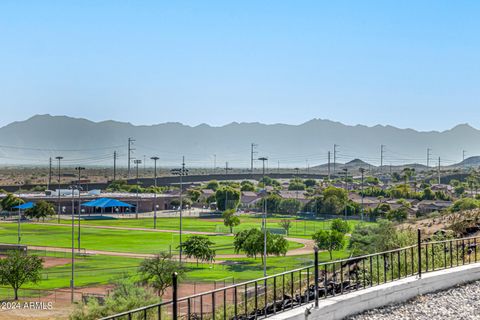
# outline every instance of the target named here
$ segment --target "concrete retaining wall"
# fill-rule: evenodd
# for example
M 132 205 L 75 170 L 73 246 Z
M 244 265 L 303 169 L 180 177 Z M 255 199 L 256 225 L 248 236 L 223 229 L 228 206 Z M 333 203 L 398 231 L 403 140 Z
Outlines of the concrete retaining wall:
M 306 319 L 305 312 L 307 308 L 311 308 L 308 319 L 330 320 L 341 319 L 367 310 L 376 308 L 387 305 L 399 303 L 406 301 L 420 295 L 446 289 L 462 284 L 480 279 L 480 263 L 465 266 L 423 274 L 421 279 L 414 277 L 406 278 L 395 282 L 389 283 L 339 296 L 329 298 L 325 300 L 320 300 L 319 309 L 314 309 L 312 304 L 270 317 L 271 319 L 280 320 L 293 320 Z

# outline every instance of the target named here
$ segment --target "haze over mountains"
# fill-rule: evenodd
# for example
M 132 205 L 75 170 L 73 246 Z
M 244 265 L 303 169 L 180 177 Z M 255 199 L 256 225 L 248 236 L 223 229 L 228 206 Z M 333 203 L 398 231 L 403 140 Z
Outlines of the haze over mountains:
M 480 154 L 480 131 L 466 124 L 461 124 L 449 130 L 424 132 L 379 125 L 372 127 L 360 125 L 350 126 L 328 120 L 315 119 L 299 125 L 248 123 L 232 123 L 219 127 L 214 127 L 204 124 L 193 127 L 177 123 L 165 123 L 149 126 L 135 126 L 128 123 L 112 121 L 96 122 L 63 116 L 37 115 L 27 120 L 12 123 L 0 129 L 0 164 L 25 164 L 48 165 L 48 157 L 63 156 L 65 165 L 104 165 L 113 163 L 113 152 L 117 151 L 119 157 L 117 162 L 119 166 L 127 166 L 127 140 L 130 136 L 136 140 L 134 146 L 134 157 L 143 160 L 144 157 L 159 156 L 161 166 L 175 166 L 181 163 L 182 155 L 186 156 L 186 165 L 193 167 L 212 167 L 215 161 L 218 167 L 224 167 L 227 160 L 230 167 L 250 167 L 250 146 L 252 142 L 258 144 L 256 156 L 268 156 L 270 167 L 318 166 L 326 163 L 329 150 L 333 161 L 333 145 L 337 143 L 337 163 L 344 163 L 358 158 L 372 165 L 380 165 L 380 145 L 385 145 L 383 165 L 395 165 L 417 163 L 426 165 L 427 148 L 431 148 L 430 166 L 438 165 L 438 157 L 442 157 L 442 166 L 452 165 L 462 160 L 462 151 L 466 149 L 466 157 Z M 466 161 L 467 165 L 478 166 L 479 158 L 471 158 Z

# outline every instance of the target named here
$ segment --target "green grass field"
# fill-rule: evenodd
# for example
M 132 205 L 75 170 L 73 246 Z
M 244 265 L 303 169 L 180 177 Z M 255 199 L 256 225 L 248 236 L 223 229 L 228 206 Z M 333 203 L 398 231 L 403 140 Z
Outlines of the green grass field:
M 122 277 L 128 277 L 135 281 L 138 277 L 136 270 L 143 259 L 96 255 L 75 258 L 75 287 L 83 287 L 109 284 Z M 237 258 L 228 260 L 228 264 L 202 264 L 198 265 L 191 263 L 187 264 L 188 272 L 184 282 L 211 282 L 225 279 L 227 283 L 236 283 L 262 277 L 263 275 L 261 258 Z M 71 273 L 71 263 L 44 269 L 42 273 L 42 280 L 36 284 L 26 284 L 22 289 L 51 290 L 68 287 Z M 267 257 L 267 273 L 271 275 L 313 264 L 313 255 L 304 255 L 291 257 Z M 7 287 L 0 287 L 0 298 L 12 297 L 12 290 Z M 334 253 L 334 259 L 344 258 L 348 256 L 348 252 L 344 251 Z M 319 257 L 320 261 L 328 261 L 328 253 L 321 252 Z M 48 256 L 57 256 L 57 253 L 47 253 Z M 32 250 L 31 254 L 36 254 Z
M 111 226 L 149 228 L 153 226 L 153 218 L 141 219 L 82 220 L 82 248 L 107 251 L 146 253 L 155 253 L 169 250 L 170 246 L 175 249 L 179 241 L 178 233 L 163 232 L 153 232 L 138 230 L 122 230 L 93 228 L 88 226 Z M 79 257 L 76 261 L 76 273 L 75 280 L 76 286 L 91 286 L 108 284 L 121 277 L 125 276 L 137 278 L 136 270 L 143 259 L 96 255 L 84 257 Z M 187 282 L 210 282 L 225 279 L 226 283 L 247 281 L 263 276 L 262 263 L 261 258 L 230 258 L 221 260 L 228 263 L 211 265 L 207 264 L 188 264 Z M 60 226 L 22 223 L 21 227 L 22 231 L 22 244 L 69 248 L 71 244 L 71 230 L 69 225 L 58 225 Z M 67 264 L 48 268 L 43 271 L 42 280 L 37 284 L 28 284 L 23 287 L 27 289 L 49 290 L 69 287 L 71 264 Z M 267 271 L 270 275 L 313 264 L 313 254 L 290 257 L 267 257 Z M 227 231 L 220 216 L 215 219 L 209 218 L 185 218 L 183 222 L 184 230 L 212 232 Z M 292 219 L 291 237 L 310 238 L 315 231 L 329 228 L 329 221 Z M 214 243 L 218 254 L 233 254 L 233 237 L 229 236 L 208 236 Z M 0 243 L 17 243 L 17 225 L 13 223 L 0 223 Z M 241 216 L 241 224 L 235 231 L 261 226 L 261 218 Z M 178 230 L 178 218 L 158 218 L 158 229 Z M 268 217 L 268 228 L 280 228 L 278 223 L 282 217 Z M 332 254 L 334 259 L 349 257 L 349 251 L 345 249 Z M 0 288 L 0 297 L 10 297 L 12 291 L 8 288 Z M 328 252 L 320 252 L 320 261 L 329 261 Z M 70 257 L 68 253 L 46 253 L 51 256 Z M 290 242 L 289 250 L 303 246 L 296 242 Z M 359 222 L 350 221 L 352 227 Z M 61 221 L 66 224 L 71 221 Z M 184 234 L 185 239 L 189 236 Z
M 137 230 L 122 230 L 91 228 L 85 227 L 81 229 L 81 247 L 85 249 L 119 252 L 144 253 L 157 253 L 161 251 L 170 251 L 170 246 L 174 252 L 179 242 L 179 233 L 173 233 L 152 232 Z M 71 228 L 68 226 L 58 226 L 22 223 L 21 228 L 21 232 L 22 236 L 21 243 L 31 245 L 39 246 L 62 247 L 68 248 L 71 247 Z M 233 254 L 233 236 L 209 236 L 210 240 L 215 243 L 213 247 L 217 254 Z M 0 243 L 17 243 L 17 225 L 12 223 L 0 223 Z M 296 242 L 289 242 L 289 249 L 294 249 L 303 246 Z M 183 235 L 183 240 L 187 239 L 190 235 Z
M 290 237 L 311 238 L 312 234 L 319 230 L 325 229 L 329 229 L 329 220 L 303 219 L 296 219 L 289 217 L 285 217 L 293 221 L 291 227 L 289 234 Z M 229 228 L 224 226 L 220 215 L 216 218 L 198 218 L 188 217 L 182 219 L 183 229 L 191 231 L 214 232 L 229 232 Z M 109 226 L 147 228 L 153 228 L 153 218 L 144 218 L 138 219 L 130 218 L 128 219 L 110 219 L 88 220 L 82 220 L 82 225 Z M 258 217 L 241 216 L 241 224 L 233 229 L 235 232 L 252 228 L 260 228 L 262 219 Z M 157 228 L 165 230 L 179 230 L 179 218 L 157 218 Z M 284 217 L 277 216 L 267 217 L 267 228 L 281 229 L 279 223 Z M 348 222 L 353 227 L 361 222 L 352 220 Z M 66 220 L 61 220 L 61 223 L 67 224 L 71 222 Z

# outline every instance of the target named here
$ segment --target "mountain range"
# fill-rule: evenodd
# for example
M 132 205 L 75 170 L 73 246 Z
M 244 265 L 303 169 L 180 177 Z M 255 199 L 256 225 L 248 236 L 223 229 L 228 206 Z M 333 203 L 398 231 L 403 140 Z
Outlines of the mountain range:
M 427 147 L 430 155 L 429 166 L 436 166 L 440 156 L 441 166 L 461 166 L 463 151 L 470 156 L 480 154 L 480 131 L 465 123 L 445 131 L 430 131 L 426 132 L 379 125 L 371 127 L 360 125 L 352 126 L 328 120 L 314 119 L 299 125 L 248 123 L 233 122 L 223 126 L 216 127 L 205 124 L 194 126 L 168 122 L 146 126 L 114 121 L 95 122 L 88 120 L 64 116 L 36 115 L 24 121 L 14 122 L 0 128 L 0 164 L 22 164 L 47 165 L 49 157 L 63 156 L 66 165 L 104 165 L 113 163 L 113 151 L 117 152 L 119 166 L 127 166 L 128 138 L 133 138 L 131 157 L 143 160 L 155 156 L 160 157 L 160 166 L 180 166 L 183 154 L 188 167 L 224 167 L 227 161 L 229 167 L 250 167 L 251 144 L 255 142 L 254 157 L 267 156 L 271 167 L 318 167 L 326 163 L 330 151 L 330 162 L 345 163 L 357 159 L 373 166 L 379 166 L 381 161 L 381 145 L 383 145 L 383 166 L 397 166 L 407 164 L 425 166 L 427 162 Z M 476 157 L 466 157 L 465 166 L 480 166 L 480 159 Z M 262 165 L 256 161 L 255 167 Z M 334 156 L 334 143 L 337 152 Z

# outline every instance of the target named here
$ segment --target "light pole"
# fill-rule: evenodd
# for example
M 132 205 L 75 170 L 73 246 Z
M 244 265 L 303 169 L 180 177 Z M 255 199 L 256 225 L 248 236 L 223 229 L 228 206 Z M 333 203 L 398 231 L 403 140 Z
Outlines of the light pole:
M 349 196 L 348 187 L 348 168 L 343 168 L 343 170 L 345 173 L 345 188 L 346 192 L 345 209 L 345 220 L 347 220 L 348 201 L 348 194 Z
M 61 186 L 61 160 L 64 158 L 61 156 L 56 156 L 58 157 L 54 158 L 58 160 L 58 198 L 58 213 L 57 215 L 58 221 L 56 222 L 60 223 L 60 216 L 61 206 L 60 202 L 61 192 L 60 190 Z
M 364 216 L 364 174 L 366 170 L 364 168 L 360 168 L 359 170 L 361 174 L 361 219 L 363 222 Z
M 188 174 L 188 169 L 185 168 L 185 158 L 183 155 L 182 160 L 182 164 L 181 168 L 177 169 L 172 169 L 171 172 L 174 175 L 178 175 L 180 179 L 180 212 L 179 239 L 179 262 L 183 261 L 182 260 L 182 227 L 183 205 L 183 195 L 182 197 L 183 189 L 183 176 L 189 175 Z
M 82 189 L 80 185 L 81 183 L 81 171 L 86 169 L 85 168 L 80 166 L 75 168 L 78 172 L 78 186 L 77 184 L 79 194 L 78 197 L 78 250 L 80 253 L 81 245 L 81 199 L 81 193 L 80 195 L 81 189 Z
M 264 235 L 264 257 L 263 262 L 264 262 L 263 266 L 264 276 L 265 278 L 267 275 L 267 223 L 267 198 L 266 196 L 267 194 L 265 182 L 265 162 L 269 159 L 265 157 L 261 157 L 257 159 L 261 161 L 262 161 L 262 171 L 263 179 L 264 191 L 263 212 L 263 222 L 262 220 Z
M 155 188 L 154 193 L 154 229 L 156 229 L 157 211 L 157 162 L 159 159 L 160 158 L 155 156 L 150 158 L 152 159 L 150 160 L 154 160 L 154 184 Z
M 136 192 L 136 219 L 138 219 L 138 214 L 139 196 L 139 164 L 143 163 L 142 162 L 141 160 L 134 160 L 134 164 L 136 165 L 136 179 L 137 183 Z
M 20 244 L 21 240 L 21 213 L 20 204 L 21 206 L 20 200 L 21 200 L 20 196 L 21 186 L 22 182 L 19 182 L 18 198 L 18 202 L 17 202 L 19 207 L 18 208 L 18 244 Z
M 72 185 L 70 188 L 72 193 L 72 199 L 71 220 L 71 278 L 70 282 L 71 292 L 71 301 L 73 304 L 74 300 L 74 276 L 75 266 L 74 268 L 75 260 L 75 255 L 74 251 L 75 247 L 75 237 L 74 232 L 75 226 L 74 222 L 75 218 L 74 212 L 75 208 L 75 201 L 74 197 L 75 193 L 75 189 L 78 189 L 78 185 L 77 187 Z

